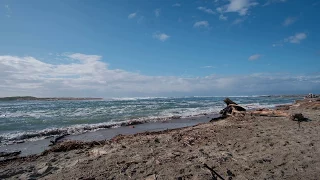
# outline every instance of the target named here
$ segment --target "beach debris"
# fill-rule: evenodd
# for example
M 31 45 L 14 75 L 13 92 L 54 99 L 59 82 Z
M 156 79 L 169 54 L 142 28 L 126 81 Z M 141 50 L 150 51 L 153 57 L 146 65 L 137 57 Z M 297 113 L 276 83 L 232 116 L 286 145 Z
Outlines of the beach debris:
M 289 115 L 289 114 L 280 110 L 273 110 L 265 108 L 261 108 L 263 109 L 258 109 L 254 111 L 251 111 L 250 114 L 252 116 L 260 116 L 275 117 L 288 117 Z
M 231 178 L 235 177 L 235 175 L 236 174 L 232 173 L 232 171 L 228 169 L 227 172 L 228 177 L 229 175 L 229 179 L 233 179 Z
M 246 111 L 246 109 L 234 102 L 228 98 L 227 97 L 224 101 L 227 105 L 227 107 L 221 110 L 220 113 L 221 114 L 223 115 L 221 116 L 228 116 L 240 114 L 244 114 L 242 112 Z
M 300 121 L 307 121 L 308 119 L 304 117 L 302 113 L 297 113 L 290 115 L 290 120 L 302 122 Z
M 107 154 L 107 151 L 101 148 L 96 148 L 92 150 L 89 152 L 92 156 L 99 156 Z
M 215 117 L 217 118 L 213 118 L 209 121 L 211 122 L 227 118 L 229 116 L 245 116 L 245 113 L 246 109 L 231 100 L 232 99 L 227 98 L 223 100 L 226 103 L 227 107 L 226 107 L 220 111 L 221 116 Z
M 320 98 L 311 98 L 313 99 L 309 98 L 311 99 L 297 100 L 296 100 L 294 105 L 292 106 L 298 106 L 303 108 L 315 110 L 319 110 L 320 108 Z
M 289 110 L 292 105 L 278 105 L 274 108 L 276 108 L 276 110 Z
M 223 100 L 225 101 L 224 102 L 228 105 L 227 106 L 231 104 L 237 105 L 239 105 L 231 100 L 232 99 L 227 98 Z
M 35 178 L 35 179 L 46 176 L 47 175 L 51 172 L 59 169 L 59 168 L 49 165 L 51 164 L 47 164 L 42 167 L 38 168 L 38 169 L 34 175 L 33 173 L 30 177 L 31 179 Z
M 12 157 L 17 156 L 21 154 L 21 151 L 14 151 L 12 152 L 0 152 L 0 157 Z
M 221 180 L 226 180 L 224 178 L 217 173 L 214 169 L 210 167 L 206 164 L 204 162 L 204 167 L 208 169 L 211 173 L 212 177 L 213 180 L 218 180 L 219 177 Z
M 21 151 L 16 151 L 12 152 L 0 152 L 0 162 L 3 162 L 9 160 L 13 160 L 19 158 L 19 156 L 21 153 Z
M 49 149 L 44 151 L 41 155 L 45 155 L 51 152 L 64 152 L 77 149 L 81 149 L 90 148 L 96 146 L 101 146 L 105 144 L 107 142 L 103 140 L 104 141 L 94 141 L 90 142 L 74 141 L 65 141 L 60 143 L 53 146 Z
M 152 175 L 147 176 L 145 180 L 156 180 L 157 178 L 156 174 L 152 174 Z

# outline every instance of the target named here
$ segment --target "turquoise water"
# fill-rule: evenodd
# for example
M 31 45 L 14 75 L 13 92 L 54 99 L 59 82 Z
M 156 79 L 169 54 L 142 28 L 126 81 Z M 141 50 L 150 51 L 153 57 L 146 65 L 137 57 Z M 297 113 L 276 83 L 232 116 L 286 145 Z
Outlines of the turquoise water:
M 217 113 L 225 106 L 223 102 L 224 97 L 185 97 L 183 98 L 140 98 L 118 99 L 112 99 L 100 101 L 20 101 L 0 102 L 0 140 L 3 143 L 15 140 L 31 140 L 35 138 L 42 138 L 63 133 L 75 134 L 98 129 L 107 125 L 111 125 L 118 126 L 122 123 L 134 120 L 137 121 L 156 121 L 167 120 L 174 116 L 179 116 L 186 117 L 195 116 L 207 113 Z M 299 98 L 279 97 L 232 97 L 231 99 L 243 106 L 247 108 L 273 107 L 278 104 L 285 104 L 290 103 Z

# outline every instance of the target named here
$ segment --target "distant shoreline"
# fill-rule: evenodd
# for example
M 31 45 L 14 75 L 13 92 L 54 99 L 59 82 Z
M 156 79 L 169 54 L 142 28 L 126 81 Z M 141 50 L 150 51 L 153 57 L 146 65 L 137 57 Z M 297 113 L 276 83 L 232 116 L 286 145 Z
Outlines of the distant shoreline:
M 29 100 L 46 101 L 55 101 L 70 100 L 74 101 L 87 100 L 103 100 L 103 98 L 82 98 L 66 97 L 51 97 L 41 98 L 30 96 L 15 96 L 11 97 L 4 97 L 0 98 L 0 101 L 16 101 Z
M 11 96 L 9 97 L 0 97 L 0 102 L 3 101 L 33 101 L 31 100 L 38 101 L 64 101 L 68 100 L 72 101 L 91 100 L 104 100 L 104 98 L 97 98 L 87 97 L 83 98 L 69 97 L 43 97 L 25 96 Z M 257 98 L 258 97 L 283 97 L 287 98 L 292 97 L 305 97 L 305 95 L 299 94 L 296 94 L 292 95 L 256 95 Z M 215 96 L 218 97 L 243 97 L 241 96 Z M 192 97 L 199 97 L 197 96 L 189 96 Z M 207 96 L 210 97 L 216 97 L 214 96 Z M 120 98 L 114 98 L 117 99 L 122 99 Z M 254 97 L 256 96 L 252 96 L 253 98 Z M 155 97 L 153 98 L 158 98 L 156 97 Z M 114 99 L 112 98 L 111 98 L 109 99 Z M 251 96 L 247 96 L 250 97 L 251 97 Z M 206 97 L 205 95 L 204 97 Z

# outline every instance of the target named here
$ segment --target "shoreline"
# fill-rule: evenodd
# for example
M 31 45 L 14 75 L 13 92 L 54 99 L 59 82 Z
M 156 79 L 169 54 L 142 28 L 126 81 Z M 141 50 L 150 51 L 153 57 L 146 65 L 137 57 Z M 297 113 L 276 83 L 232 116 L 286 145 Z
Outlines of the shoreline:
M 127 126 L 132 126 L 149 123 L 170 121 L 178 119 L 184 120 L 201 118 L 207 116 L 214 116 L 219 115 L 219 110 L 208 112 L 204 112 L 197 114 L 184 116 L 180 115 L 162 116 L 157 117 L 153 116 L 149 117 L 144 117 L 133 119 L 123 120 L 118 122 L 114 122 L 110 121 L 93 124 L 76 124 L 64 127 L 52 128 L 47 128 L 40 130 L 21 132 L 3 134 L 0 138 L 0 147 L 17 144 L 22 144 L 26 142 L 43 140 L 46 139 L 50 139 L 65 135 L 70 136 L 76 135 L 98 131 L 102 129 L 110 129 L 122 127 Z M 274 108 L 279 105 L 286 105 L 289 103 L 281 103 L 279 104 L 264 105 L 256 106 L 257 105 L 244 104 L 244 107 L 248 110 L 253 110 L 259 108 Z
M 80 140 L 84 142 L 92 141 L 109 140 L 118 135 L 130 135 L 138 133 L 160 131 L 170 129 L 175 129 L 185 127 L 193 126 L 200 123 L 209 122 L 213 118 L 214 118 L 220 115 L 214 113 L 210 114 L 200 114 L 195 116 L 185 117 L 171 117 L 171 119 L 166 118 L 160 121 L 147 121 L 149 120 L 141 121 L 129 121 L 121 123 L 123 125 L 102 125 L 90 131 L 77 134 L 71 134 L 63 137 L 59 142 L 67 140 Z M 41 154 L 42 152 L 51 148 L 50 141 L 54 140 L 56 136 L 52 137 L 48 137 L 43 139 L 38 139 L 34 141 L 26 140 L 22 142 L 21 141 L 17 141 L 14 143 L 9 144 L 0 146 L 0 152 L 6 152 L 21 151 L 20 156 L 24 156 Z
M 51 148 L 51 142 L 57 138 L 59 138 L 59 142 L 71 140 L 79 140 L 83 142 L 109 140 L 118 135 L 129 135 L 146 132 L 150 132 L 161 131 L 169 129 L 176 129 L 180 128 L 193 126 L 202 123 L 208 122 L 212 119 L 221 115 L 217 112 L 213 112 L 209 113 L 203 113 L 191 116 L 181 117 L 182 116 L 160 117 L 152 119 L 133 120 L 129 120 L 117 123 L 109 124 L 101 124 L 85 125 L 82 127 L 85 131 L 79 133 L 71 134 L 68 133 L 68 129 L 71 127 L 52 129 L 52 131 L 45 131 L 35 134 L 33 133 L 21 135 L 28 138 L 22 139 L 18 138 L 7 142 L 9 144 L 0 144 L 0 152 L 8 152 L 21 151 L 20 156 L 38 155 L 47 150 Z M 287 103 L 283 104 L 275 104 L 274 107 L 269 107 L 272 109 L 276 108 L 277 106 L 293 104 L 291 103 Z M 258 108 L 254 107 L 246 107 L 248 111 L 252 111 Z M 60 139 L 59 137 L 63 137 Z M 34 140 L 32 139 L 37 138 Z

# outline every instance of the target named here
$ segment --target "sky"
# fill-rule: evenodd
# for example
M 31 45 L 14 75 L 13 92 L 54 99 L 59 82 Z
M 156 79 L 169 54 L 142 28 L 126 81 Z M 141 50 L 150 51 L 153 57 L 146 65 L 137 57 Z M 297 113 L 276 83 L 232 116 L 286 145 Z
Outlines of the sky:
M 284 94 L 320 93 L 320 0 L 119 0 L 83 0 L 53 1 L 31 0 L 27 1 L 15 0 L 0 0 L 0 97 L 28 95 L 42 97 L 115 97 L 212 96 Z

